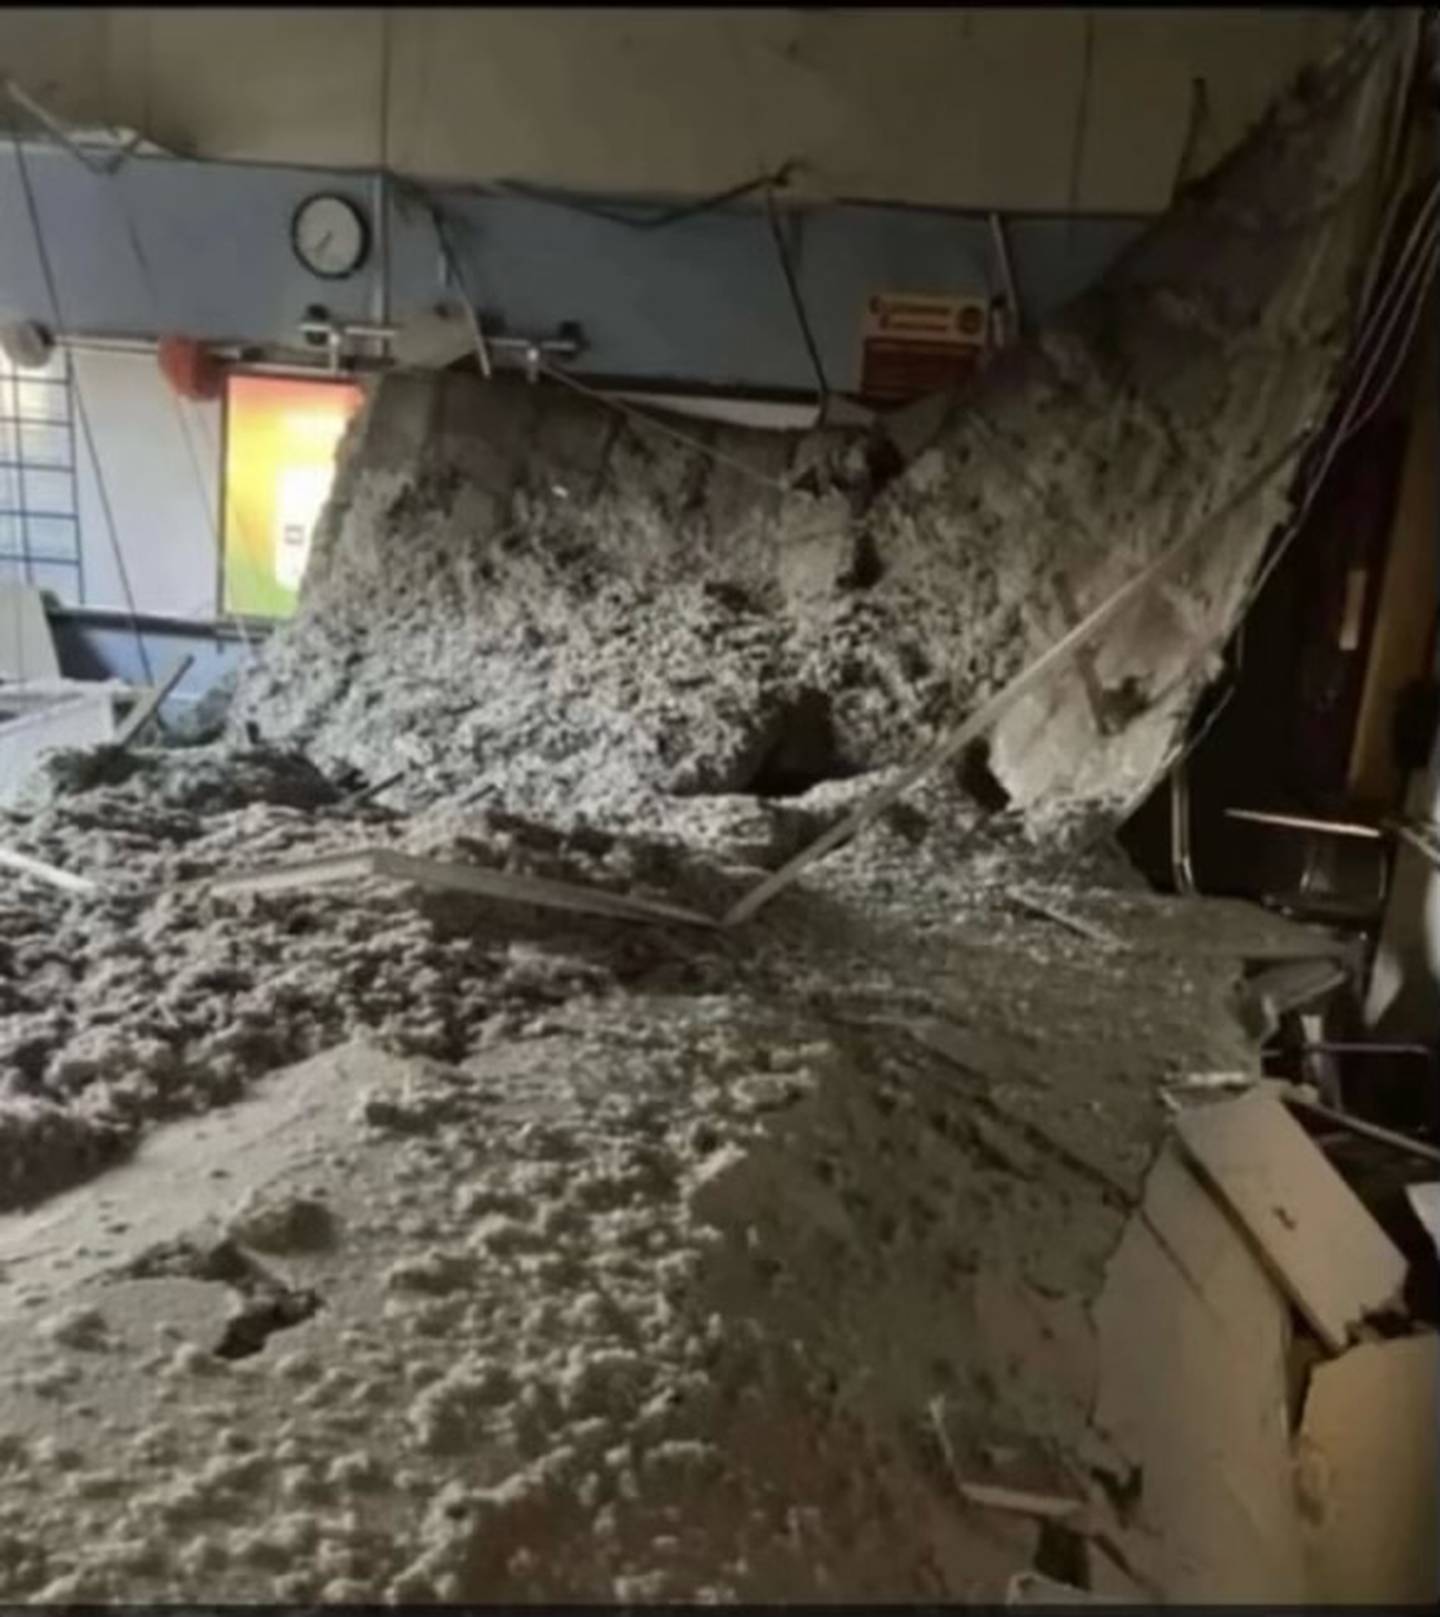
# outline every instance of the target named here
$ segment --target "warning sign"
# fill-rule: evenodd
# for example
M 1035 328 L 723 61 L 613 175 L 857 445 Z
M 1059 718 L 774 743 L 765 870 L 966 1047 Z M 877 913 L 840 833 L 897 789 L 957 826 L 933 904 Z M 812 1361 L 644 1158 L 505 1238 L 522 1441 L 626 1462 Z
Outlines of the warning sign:
M 970 373 L 983 355 L 988 341 L 989 307 L 986 297 L 879 293 L 868 298 L 863 331 L 861 393 L 868 399 L 887 402 L 903 400 L 947 387 Z

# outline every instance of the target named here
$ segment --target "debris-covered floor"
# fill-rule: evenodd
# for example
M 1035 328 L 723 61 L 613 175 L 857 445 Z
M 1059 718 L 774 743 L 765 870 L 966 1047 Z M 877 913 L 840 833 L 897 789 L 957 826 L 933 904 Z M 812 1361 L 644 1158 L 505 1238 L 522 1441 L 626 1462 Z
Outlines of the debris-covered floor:
M 1000 1599 L 1034 1576 L 1111 1599 L 1297 1599 L 1344 1582 L 1316 1551 L 1314 1525 L 1342 1508 L 1290 1384 L 1297 1340 L 1386 1318 L 1392 1339 L 1330 1353 L 1329 1371 L 1383 1348 L 1430 1368 L 1434 1338 L 1405 1335 L 1387 1243 L 1340 1185 L 1337 1221 L 1376 1262 L 1324 1300 L 1287 1252 L 1264 1268 L 1223 1211 L 1229 1180 L 1171 1144 L 1176 1110 L 1260 1074 L 1241 985 L 1255 965 L 1335 954 L 1334 940 L 1241 905 L 1151 894 L 1113 848 L 1115 820 L 1165 763 L 1282 503 L 1284 446 L 1324 410 L 1363 212 L 1342 181 L 1373 147 L 1382 49 L 1330 71 L 1149 237 L 1061 328 L 1001 362 L 966 408 L 916 408 L 873 437 L 712 430 L 698 447 L 553 388 L 389 376 L 354 427 L 296 619 L 244 678 L 220 742 L 52 754 L 9 819 L 5 846 L 95 887 L 12 882 L 0 898 L 0 1339 L 0 1595 L 12 1599 Z M 743 895 L 1192 529 L 1207 541 L 1082 661 L 1007 713 L 990 744 L 925 780 L 739 927 L 622 919 L 369 876 L 222 891 L 222 878 L 365 847 L 725 914 Z M 1265 1113 L 1303 1178 L 1320 1154 Z M 1270 461 L 1278 475 L 1239 510 L 1225 502 Z
M 1133 1465 L 1093 1424 L 1098 1375 L 1090 1312 L 1169 1115 L 1166 1083 L 1256 1067 L 1233 1008 L 1241 964 L 1319 948 L 1305 933 L 1239 907 L 1188 905 L 1134 890 L 1047 876 L 1032 850 L 993 848 L 932 862 L 887 830 L 831 893 L 788 895 L 743 935 L 619 924 L 402 889 L 31 902 L 8 941 L 29 982 L 46 981 L 52 1014 L 30 1032 L 34 1100 L 8 1106 L 9 1203 L 40 1203 L 1 1228 L 8 1468 L 5 1575 L 11 1596 L 578 1597 L 997 1596 L 1036 1552 L 1029 1523 L 956 1510 L 956 1479 L 1127 1501 Z M 138 846 L 136 806 L 209 771 L 176 753 L 121 786 L 68 796 L 51 816 L 82 821 L 69 855 L 129 836 L 123 878 L 138 885 L 355 837 L 354 816 L 279 807 L 169 811 L 170 846 Z M 665 891 L 721 892 L 735 874 L 635 848 L 440 813 L 365 828 L 414 848 L 599 881 L 666 876 Z M 42 1194 L 140 1136 L 132 1163 L 65 1196 Z M 884 840 L 918 880 L 913 901 L 885 879 Z M 185 1109 L 202 1120 L 155 1127 Z

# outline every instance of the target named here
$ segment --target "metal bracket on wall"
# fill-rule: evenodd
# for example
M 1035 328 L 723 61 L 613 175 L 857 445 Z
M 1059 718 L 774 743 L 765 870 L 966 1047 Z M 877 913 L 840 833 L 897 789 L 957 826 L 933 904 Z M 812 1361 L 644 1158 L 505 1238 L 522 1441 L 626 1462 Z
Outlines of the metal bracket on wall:
M 529 381 L 537 381 L 544 363 L 575 359 L 586 346 L 580 327 L 574 322 L 563 322 L 553 336 L 539 338 L 486 333 L 485 348 L 496 359 L 505 357 L 522 366 Z M 313 311 L 298 325 L 302 339 L 308 347 L 325 347 L 331 371 L 338 374 L 345 362 L 347 344 L 355 339 L 377 342 L 389 348 L 399 328 L 395 326 L 358 322 L 337 322 L 317 311 Z

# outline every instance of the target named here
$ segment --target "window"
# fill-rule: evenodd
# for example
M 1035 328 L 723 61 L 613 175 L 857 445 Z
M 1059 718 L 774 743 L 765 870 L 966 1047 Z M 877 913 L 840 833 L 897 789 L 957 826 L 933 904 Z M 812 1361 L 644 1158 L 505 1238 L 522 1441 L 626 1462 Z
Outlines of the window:
M 20 370 L 0 353 L 0 579 L 18 581 L 51 591 L 62 603 L 77 604 L 84 601 L 84 577 L 80 538 L 71 363 L 68 351 L 57 349 L 43 369 Z

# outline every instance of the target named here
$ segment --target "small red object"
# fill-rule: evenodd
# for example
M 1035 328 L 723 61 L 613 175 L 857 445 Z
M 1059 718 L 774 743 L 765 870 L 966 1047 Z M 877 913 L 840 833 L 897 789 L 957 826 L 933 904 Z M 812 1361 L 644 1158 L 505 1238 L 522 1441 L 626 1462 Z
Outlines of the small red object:
M 198 401 L 218 399 L 223 389 L 224 371 L 222 364 L 200 343 L 193 339 L 179 336 L 168 336 L 159 340 L 157 356 L 161 370 L 177 394 L 183 398 Z

